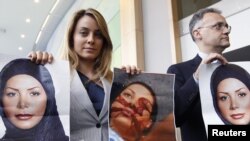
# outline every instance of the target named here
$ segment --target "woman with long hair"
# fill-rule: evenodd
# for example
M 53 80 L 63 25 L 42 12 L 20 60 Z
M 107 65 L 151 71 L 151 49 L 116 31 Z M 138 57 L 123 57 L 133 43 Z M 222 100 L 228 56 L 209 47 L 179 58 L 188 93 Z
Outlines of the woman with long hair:
M 67 34 L 67 40 L 66 44 L 62 49 L 62 58 L 69 61 L 71 70 L 71 77 L 70 120 L 70 137 L 71 141 L 77 141 L 81 140 L 92 141 L 108 141 L 108 114 L 109 98 L 113 76 L 113 73 L 110 68 L 111 68 L 112 53 L 113 47 L 106 22 L 103 16 L 95 9 L 90 8 L 88 9 L 82 9 L 76 12 L 71 20 Z M 131 74 L 140 72 L 140 70 L 133 67 L 126 67 L 125 69 Z

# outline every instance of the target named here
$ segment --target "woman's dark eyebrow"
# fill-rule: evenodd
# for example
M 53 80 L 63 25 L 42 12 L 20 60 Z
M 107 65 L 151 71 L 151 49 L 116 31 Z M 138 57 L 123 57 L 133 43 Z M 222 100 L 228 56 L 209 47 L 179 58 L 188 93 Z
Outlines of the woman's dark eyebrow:
M 238 92 L 242 89 L 244 89 L 244 87 L 242 87 L 234 91 L 237 92 Z M 221 93 L 229 95 L 229 93 L 227 92 L 220 92 L 220 91 L 217 93 Z
M 6 89 L 11 89 L 17 91 L 19 91 L 19 89 L 11 87 L 6 87 Z M 31 90 L 37 88 L 39 88 L 39 86 L 35 86 L 31 88 L 26 89 L 28 90 Z
M 217 92 L 220 93 L 228 95 L 230 94 L 227 92 L 219 92 L 221 91 Z
M 10 87 L 6 87 L 5 89 L 11 89 L 16 91 L 20 91 L 18 89 Z
M 88 28 L 84 27 L 80 27 L 80 30 L 90 30 Z
M 235 91 L 238 92 L 243 89 L 245 88 L 243 87 L 240 88 Z
M 30 90 L 37 88 L 41 88 L 38 86 L 34 86 L 34 87 L 27 89 Z
M 80 30 L 89 30 L 89 28 L 85 27 L 80 27 Z M 100 29 L 96 29 L 95 32 L 101 32 L 101 30 Z
M 132 94 L 135 94 L 135 91 L 133 89 L 129 88 L 127 88 L 128 90 L 132 92 Z

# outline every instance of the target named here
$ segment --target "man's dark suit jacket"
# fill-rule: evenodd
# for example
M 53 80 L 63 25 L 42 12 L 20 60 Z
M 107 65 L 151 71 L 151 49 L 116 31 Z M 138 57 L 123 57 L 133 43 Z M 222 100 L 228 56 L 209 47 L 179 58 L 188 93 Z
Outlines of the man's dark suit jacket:
M 191 60 L 170 66 L 167 72 L 170 73 L 175 74 L 175 90 L 174 101 L 175 122 L 177 127 L 180 127 L 181 131 L 182 141 L 207 141 L 207 139 L 204 122 L 203 121 L 201 109 L 201 105 L 199 93 L 199 88 L 195 81 L 193 77 L 193 73 L 195 72 L 199 65 L 202 59 L 201 59 L 198 54 L 196 57 Z

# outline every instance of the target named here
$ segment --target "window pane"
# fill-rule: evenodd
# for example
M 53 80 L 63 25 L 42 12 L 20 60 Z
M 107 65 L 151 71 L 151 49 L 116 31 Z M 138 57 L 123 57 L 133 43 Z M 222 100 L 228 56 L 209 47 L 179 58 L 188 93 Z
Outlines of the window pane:
M 192 14 L 198 10 L 202 8 L 204 8 L 214 4 L 222 0 L 177 0 L 177 4 L 178 16 L 178 20 L 180 20 Z

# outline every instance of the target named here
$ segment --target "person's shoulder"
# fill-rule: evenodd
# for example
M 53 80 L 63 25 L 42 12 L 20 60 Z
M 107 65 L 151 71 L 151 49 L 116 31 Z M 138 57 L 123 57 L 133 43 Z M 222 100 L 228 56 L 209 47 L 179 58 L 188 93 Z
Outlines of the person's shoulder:
M 178 71 L 183 71 L 184 70 L 191 65 L 195 63 L 198 58 L 197 56 L 192 59 L 185 61 L 179 63 L 173 64 L 168 68 L 167 73 L 172 73 Z
M 177 67 L 177 68 L 183 66 L 191 64 L 194 60 L 195 59 L 191 59 L 189 60 L 178 63 L 174 64 L 173 63 L 170 67 L 170 68 Z

